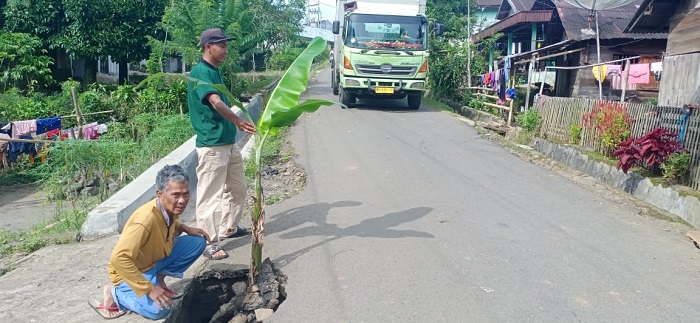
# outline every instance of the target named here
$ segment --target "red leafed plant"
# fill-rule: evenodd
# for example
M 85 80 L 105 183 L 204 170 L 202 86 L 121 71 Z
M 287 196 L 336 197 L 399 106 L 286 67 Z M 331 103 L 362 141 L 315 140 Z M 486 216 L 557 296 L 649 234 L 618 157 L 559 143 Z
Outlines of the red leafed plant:
M 584 127 L 595 131 L 594 141 L 598 144 L 601 152 L 609 156 L 617 149 L 619 144 L 628 138 L 630 134 L 630 125 L 631 121 L 625 105 L 615 102 L 601 101 L 594 106 L 592 111 L 584 114 L 583 119 Z
M 677 134 L 661 128 L 656 128 L 638 139 L 630 138 L 620 143 L 620 148 L 612 154 L 620 159 L 616 167 L 622 170 L 626 175 L 627 171 L 636 165 L 642 166 L 656 173 L 660 170 L 659 166 L 670 156 L 675 152 L 684 150 L 676 140 Z

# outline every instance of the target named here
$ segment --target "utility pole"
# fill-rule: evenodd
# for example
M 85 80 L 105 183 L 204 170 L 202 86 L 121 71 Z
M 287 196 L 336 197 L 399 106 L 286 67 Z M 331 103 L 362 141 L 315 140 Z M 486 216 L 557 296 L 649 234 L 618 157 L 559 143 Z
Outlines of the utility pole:
M 307 11 L 306 18 L 307 22 L 306 24 L 307 26 L 316 27 L 320 27 L 321 17 L 320 4 L 320 0 L 317 0 L 315 4 L 308 3 L 307 6 Z
M 471 25 L 470 27 L 471 19 L 471 13 L 470 9 L 471 5 L 471 0 L 468 0 L 467 3 L 467 64 L 467 72 L 468 78 L 467 83 L 468 87 L 472 87 L 471 62 Z

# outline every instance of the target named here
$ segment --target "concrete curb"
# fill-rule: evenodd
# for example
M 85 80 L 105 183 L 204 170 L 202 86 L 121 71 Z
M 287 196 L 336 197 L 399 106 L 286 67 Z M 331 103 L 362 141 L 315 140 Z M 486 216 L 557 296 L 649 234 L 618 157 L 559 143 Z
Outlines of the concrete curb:
M 677 216 L 696 229 L 700 227 L 700 201 L 692 196 L 682 196 L 675 190 L 671 188 L 665 188 L 660 185 L 655 185 L 647 178 L 633 172 L 626 174 L 612 166 L 593 160 L 586 155 L 573 148 L 549 142 L 545 139 L 535 138 L 532 143 L 533 147 L 551 159 L 561 163 L 571 168 L 582 172 L 614 187 L 621 189 L 635 197 Z
M 155 179 L 157 172 L 166 165 L 177 164 L 184 168 L 190 178 L 190 189 L 192 193 L 196 192 L 196 174 L 195 170 L 198 163 L 195 148 L 195 135 L 193 137 L 149 168 L 135 179 L 98 206 L 90 211 L 81 229 L 81 238 L 86 239 L 93 239 L 121 232 L 124 225 L 132 213 L 139 207 L 155 197 Z M 258 120 L 264 108 L 262 95 L 257 94 L 245 105 L 254 123 Z M 251 136 L 238 130 L 236 141 L 239 146 L 244 159 L 248 157 L 251 151 Z M 242 115 L 242 111 L 234 107 L 233 109 L 238 115 Z

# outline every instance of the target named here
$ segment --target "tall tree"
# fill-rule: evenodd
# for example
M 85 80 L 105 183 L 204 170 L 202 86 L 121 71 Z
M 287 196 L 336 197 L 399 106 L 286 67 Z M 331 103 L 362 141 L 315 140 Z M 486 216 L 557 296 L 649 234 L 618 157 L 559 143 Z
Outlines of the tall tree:
M 148 56 L 147 35 L 155 35 L 157 31 L 157 24 L 162 17 L 169 0 L 8 0 L 5 10 L 6 25 L 9 30 L 34 34 L 45 40 L 49 47 L 65 49 L 73 58 L 83 58 L 86 63 L 84 85 L 95 82 L 97 70 L 97 59 L 111 56 L 120 63 L 120 83 L 127 78 L 126 62 L 137 61 Z

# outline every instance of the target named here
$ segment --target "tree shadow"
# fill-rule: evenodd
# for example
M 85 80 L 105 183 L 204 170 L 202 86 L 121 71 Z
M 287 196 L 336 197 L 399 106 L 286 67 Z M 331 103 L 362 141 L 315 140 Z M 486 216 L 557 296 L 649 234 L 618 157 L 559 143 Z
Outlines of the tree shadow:
M 283 212 L 275 214 L 265 225 L 265 235 L 281 232 L 306 224 L 312 224 L 292 231 L 281 234 L 280 238 L 285 240 L 296 239 L 314 236 L 326 236 L 327 238 L 314 244 L 288 254 L 278 257 L 274 262 L 281 267 L 285 266 L 304 254 L 332 241 L 347 237 L 359 237 L 389 239 L 410 238 L 434 238 L 434 235 L 427 232 L 412 230 L 394 229 L 399 225 L 417 220 L 432 212 L 432 208 L 426 207 L 417 207 L 401 211 L 389 213 L 382 216 L 362 220 L 360 223 L 343 228 L 327 222 L 327 218 L 332 208 L 343 207 L 354 207 L 362 204 L 358 201 L 340 201 L 332 203 L 319 203 L 293 208 Z M 224 242 L 224 249 L 229 250 L 251 243 L 249 239 L 240 238 Z
M 317 225 L 302 228 L 280 235 L 280 239 L 294 239 L 315 236 L 327 236 L 327 238 L 314 244 L 288 254 L 279 257 L 274 261 L 278 266 L 283 267 L 297 259 L 299 257 L 327 243 L 347 237 L 366 237 L 371 238 L 394 239 L 411 237 L 412 238 L 435 238 L 431 233 L 421 231 L 393 229 L 402 224 L 414 221 L 428 214 L 433 209 L 426 207 L 417 207 L 402 211 L 390 213 L 379 217 L 362 220 L 360 223 L 344 228 L 339 227 L 335 224 L 330 224 L 325 221 L 315 221 Z

